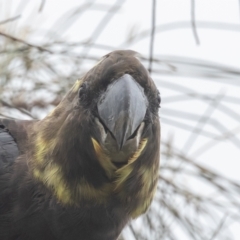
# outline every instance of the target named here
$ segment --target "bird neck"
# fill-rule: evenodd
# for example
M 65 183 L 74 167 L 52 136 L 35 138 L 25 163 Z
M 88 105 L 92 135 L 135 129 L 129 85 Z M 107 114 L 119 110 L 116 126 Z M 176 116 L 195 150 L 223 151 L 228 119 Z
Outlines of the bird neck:
M 105 202 L 112 188 L 110 181 L 107 177 L 96 158 L 89 132 L 87 128 L 83 128 L 83 122 L 79 121 L 78 117 L 73 110 L 69 111 L 65 109 L 65 113 L 57 114 L 57 109 L 43 120 L 35 124 L 33 133 L 30 139 L 30 144 L 34 145 L 29 149 L 34 149 L 29 154 L 30 161 L 32 166 L 33 177 L 44 184 L 49 189 L 53 192 L 58 201 L 68 205 L 75 205 L 85 201 L 92 201 L 96 200 L 100 203 Z
M 108 156 L 102 155 L 93 139 L 91 138 L 90 129 L 81 127 L 88 125 L 83 122 L 77 121 L 74 115 L 69 115 L 61 118 L 54 118 L 54 121 L 48 118 L 36 124 L 34 134 L 32 137 L 33 151 L 30 155 L 33 168 L 32 169 L 33 177 L 44 184 L 53 194 L 59 202 L 65 205 L 76 206 L 86 203 L 103 204 L 107 204 L 110 199 L 118 199 L 125 206 L 129 206 L 128 212 L 134 218 L 145 212 L 152 200 L 156 186 L 158 174 L 158 160 L 159 156 L 154 156 L 154 152 L 145 151 L 149 142 L 153 143 L 154 147 L 159 147 L 159 140 L 155 141 L 146 139 L 142 139 L 137 150 L 129 160 L 127 164 L 119 168 L 113 167 L 110 163 L 106 164 L 109 160 Z

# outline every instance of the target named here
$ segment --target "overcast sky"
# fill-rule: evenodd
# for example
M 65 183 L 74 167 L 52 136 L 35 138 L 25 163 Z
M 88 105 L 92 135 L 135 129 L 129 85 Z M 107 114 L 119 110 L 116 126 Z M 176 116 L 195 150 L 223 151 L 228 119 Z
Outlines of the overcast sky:
M 196 44 L 192 29 L 188 25 L 191 20 L 191 0 L 157 0 L 156 21 L 157 31 L 155 39 L 154 52 L 157 56 L 161 55 L 187 57 L 216 62 L 233 67 L 240 68 L 240 23 L 239 0 L 196 0 L 196 7 L 197 33 L 201 45 Z M 33 42 L 40 42 L 45 39 L 44 31 L 54 28 L 57 32 L 60 26 L 64 27 L 64 21 L 59 20 L 59 16 L 70 14 L 84 3 L 89 3 L 95 1 L 63 0 L 64 1 L 54 0 L 46 1 L 43 10 L 39 14 L 39 8 L 41 1 L 0 0 L 0 21 L 10 16 L 21 14 L 21 18 L 15 25 L 20 26 L 29 26 L 25 31 L 38 30 L 40 35 L 32 37 Z M 131 30 L 136 33 L 149 30 L 151 22 L 151 0 L 127 0 L 117 14 L 112 18 L 103 32 L 97 38 L 97 43 L 119 48 L 131 48 L 147 56 L 149 52 L 149 38 L 142 38 L 129 44 L 124 43 Z M 236 119 L 234 120 L 218 110 L 210 112 L 209 105 L 198 101 L 168 102 L 164 100 L 179 94 L 177 92 L 161 85 L 161 81 L 176 81 L 175 77 L 163 76 L 155 80 L 160 90 L 162 98 L 162 115 L 171 109 L 182 110 L 192 113 L 201 114 L 211 112 L 213 118 L 218 120 L 229 130 L 234 131 L 236 139 L 240 138 L 240 126 L 237 118 L 240 111 L 239 104 L 223 103 L 236 113 Z M 205 153 L 197 157 L 197 161 L 206 164 L 232 178 L 240 180 L 239 170 L 240 166 L 239 158 L 240 154 L 239 149 L 231 141 L 227 140 L 216 144 Z M 72 26 L 65 29 L 66 30 L 57 37 L 74 42 L 81 42 L 89 39 L 96 26 L 101 20 L 105 12 L 100 9 L 110 2 L 101 0 L 97 9 L 85 12 Z M 215 95 L 222 99 L 228 96 L 239 96 L 240 88 L 219 82 L 214 82 L 191 78 L 182 77 L 177 79 L 178 84 L 189 87 L 204 94 Z M 188 143 L 191 133 L 179 129 L 162 122 L 162 135 L 164 139 L 173 136 L 175 145 L 181 149 L 189 147 L 188 152 L 191 157 L 205 144 L 209 144 L 209 139 L 202 137 L 198 138 L 190 148 Z M 230 228 L 236 240 L 240 237 L 240 224 L 236 223 Z M 203 129 L 219 134 L 214 125 L 209 124 Z M 211 22 L 223 29 L 206 28 L 206 22 Z M 21 2 L 28 2 L 28 6 L 24 11 Z M 13 26 L 12 33 L 17 34 L 16 30 Z M 107 54 L 106 50 L 101 50 L 101 54 Z M 184 28 L 173 23 L 181 23 Z M 221 27 L 216 23 L 225 23 Z M 89 54 L 94 54 L 94 50 L 90 50 Z

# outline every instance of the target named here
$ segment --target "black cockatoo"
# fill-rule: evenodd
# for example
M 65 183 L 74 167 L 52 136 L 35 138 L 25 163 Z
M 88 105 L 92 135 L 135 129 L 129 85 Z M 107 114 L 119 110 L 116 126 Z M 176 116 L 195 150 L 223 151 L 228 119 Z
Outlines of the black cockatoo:
M 0 240 L 116 240 L 124 227 L 130 219 L 135 218 L 144 213 L 148 208 L 153 198 L 158 178 L 160 143 L 160 126 L 158 112 L 160 101 L 159 93 L 149 74 L 137 57 L 136 52 L 128 50 L 110 52 L 78 81 L 74 85 L 55 109 L 42 120 L 36 121 L 25 121 L 5 119 L 0 119 Z

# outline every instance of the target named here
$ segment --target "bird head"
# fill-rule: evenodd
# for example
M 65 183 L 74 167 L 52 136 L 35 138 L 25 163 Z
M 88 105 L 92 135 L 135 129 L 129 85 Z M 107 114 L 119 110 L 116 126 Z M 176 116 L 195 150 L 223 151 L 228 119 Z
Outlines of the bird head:
M 83 79 L 78 83 L 76 107 L 87 115 L 83 117 L 90 119 L 91 137 L 96 151 L 99 151 L 99 148 L 107 155 L 116 166 L 121 166 L 127 163 L 130 158 L 137 150 L 142 140 L 147 133 L 149 125 L 154 124 L 154 119 L 158 118 L 158 110 L 160 102 L 160 97 L 157 89 L 148 72 L 137 57 L 137 53 L 133 51 L 128 50 L 124 51 L 115 51 L 103 57 L 96 66 L 87 73 Z
M 105 56 L 79 80 L 73 86 L 60 103 L 46 118 L 36 124 L 34 140 L 34 176 L 50 188 L 54 190 L 55 194 L 60 201 L 67 204 L 77 204 L 82 199 L 89 200 L 100 203 L 104 201 L 110 196 L 116 196 L 123 202 L 129 202 L 129 210 L 134 218 L 146 211 L 152 199 L 156 187 L 158 171 L 160 142 L 160 126 L 158 112 L 160 101 L 160 95 L 146 68 L 141 63 L 136 52 L 129 50 L 111 52 Z M 129 196 L 135 196 L 129 200 Z

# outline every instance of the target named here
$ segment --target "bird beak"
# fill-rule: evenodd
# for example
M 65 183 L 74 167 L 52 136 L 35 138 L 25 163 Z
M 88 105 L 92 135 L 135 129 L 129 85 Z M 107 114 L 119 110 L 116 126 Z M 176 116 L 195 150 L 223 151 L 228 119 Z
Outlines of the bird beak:
M 128 139 L 134 137 L 136 131 L 144 119 L 147 110 L 148 102 L 143 89 L 134 79 L 130 74 L 126 74 L 121 77 L 113 82 L 107 89 L 99 101 L 97 106 L 100 119 L 104 123 L 105 127 L 109 130 L 115 139 L 117 144 L 120 151 Z

